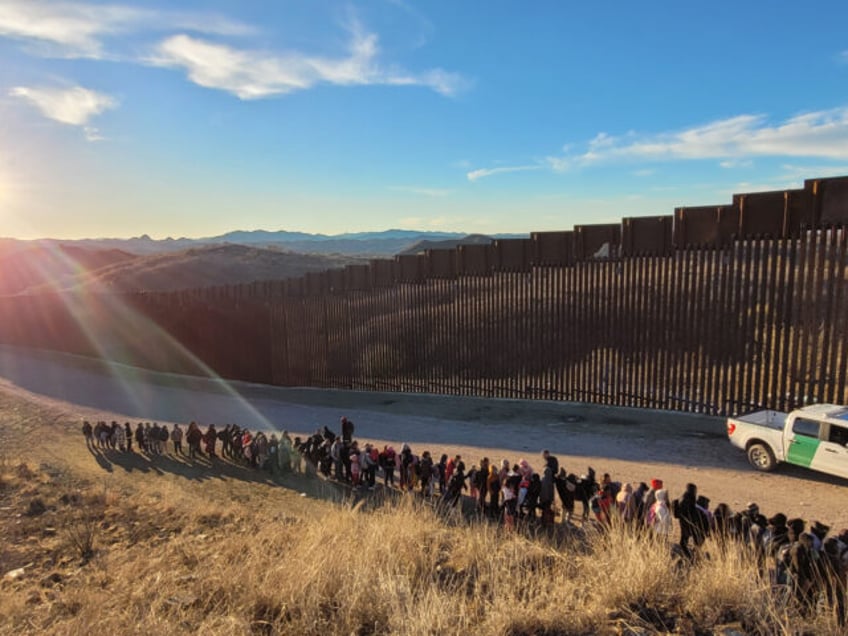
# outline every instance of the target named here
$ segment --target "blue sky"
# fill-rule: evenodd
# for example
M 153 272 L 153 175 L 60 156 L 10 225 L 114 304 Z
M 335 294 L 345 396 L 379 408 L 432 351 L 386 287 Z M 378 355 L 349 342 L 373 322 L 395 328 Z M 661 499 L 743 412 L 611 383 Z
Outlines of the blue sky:
M 620 217 L 672 213 L 674 206 L 728 203 L 733 192 L 801 187 L 804 178 L 848 174 L 848 3 L 843 1 L 682 3 L 484 2 L 381 0 L 361 3 L 314 0 L 142 2 L 43 2 L 39 0 L 0 0 L 0 235 L 33 238 L 209 236 L 236 229 L 281 229 L 327 233 L 403 228 L 494 233 L 568 229 L 575 224 L 617 221 Z

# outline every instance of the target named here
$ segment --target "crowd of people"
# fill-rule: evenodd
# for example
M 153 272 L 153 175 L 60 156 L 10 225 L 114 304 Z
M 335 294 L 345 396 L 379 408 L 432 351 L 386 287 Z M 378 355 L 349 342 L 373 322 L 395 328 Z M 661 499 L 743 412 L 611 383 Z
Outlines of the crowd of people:
M 230 423 L 219 430 L 212 423 L 204 430 L 192 420 L 184 429 L 177 423 L 169 429 L 167 425 L 154 422 L 138 422 L 135 428 L 128 422 L 122 425 L 115 421 L 110 422 L 100 421 L 93 424 L 85 420 L 82 425 L 82 431 L 89 449 L 93 451 L 115 450 L 124 453 L 138 452 L 151 458 L 168 452 L 169 441 L 172 446 L 173 455 L 191 460 L 201 458 L 216 459 L 223 457 L 274 473 L 280 470 L 299 470 L 301 455 L 295 449 L 295 441 L 284 431 L 278 439 L 276 434 L 267 435 L 261 431 L 253 432 Z M 182 448 L 185 440 L 186 449 Z
M 383 488 L 418 493 L 441 508 L 453 508 L 467 495 L 481 515 L 512 529 L 518 524 L 554 526 L 558 510 L 563 524 L 572 524 L 578 519 L 602 529 L 616 523 L 666 539 L 681 562 L 702 559 L 706 538 L 712 536 L 720 548 L 733 544 L 742 545 L 773 584 L 789 591 L 803 614 L 810 612 L 820 596 L 835 609 L 840 626 L 845 624 L 845 599 L 848 575 L 848 529 L 832 535 L 828 526 L 816 520 L 810 524 L 779 512 L 767 518 L 753 502 L 735 513 L 723 502 L 711 509 L 709 499 L 690 483 L 678 498 L 672 499 L 661 478 L 632 484 L 615 481 L 605 472 L 599 480 L 591 467 L 580 476 L 566 470 L 547 449 L 541 453 L 541 470 L 535 470 L 525 458 L 513 463 L 504 458 L 499 464 L 486 457 L 468 470 L 461 456 L 442 454 L 438 461 L 426 450 L 417 455 L 406 442 L 396 451 L 392 445 L 377 446 L 354 439 L 354 422 L 342 416 L 339 435 L 325 426 L 306 438 L 255 432 L 230 424 L 218 430 L 211 424 L 204 431 L 193 421 L 186 428 L 139 422 L 134 430 L 129 423 L 83 422 L 82 431 L 91 450 L 111 450 L 132 453 L 134 440 L 139 451 L 151 457 L 165 453 L 170 440 L 174 454 L 194 459 L 201 456 L 218 459 L 218 444 L 224 458 L 275 474 L 290 471 L 311 470 L 361 491 L 375 491 L 379 474 Z M 187 456 L 182 449 L 183 437 L 188 447 Z M 675 520 L 679 535 L 674 542 Z M 576 503 L 582 504 L 577 516 Z

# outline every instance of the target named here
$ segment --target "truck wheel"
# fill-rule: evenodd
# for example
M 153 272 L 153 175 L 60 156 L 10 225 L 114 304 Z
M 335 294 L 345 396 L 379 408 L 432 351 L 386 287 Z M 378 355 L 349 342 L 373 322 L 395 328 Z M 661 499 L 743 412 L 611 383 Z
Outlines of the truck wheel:
M 751 465 L 758 470 L 765 472 L 769 472 L 774 470 L 776 466 L 776 460 L 770 448 L 764 444 L 760 443 L 754 443 L 748 448 L 747 453 L 748 458 Z

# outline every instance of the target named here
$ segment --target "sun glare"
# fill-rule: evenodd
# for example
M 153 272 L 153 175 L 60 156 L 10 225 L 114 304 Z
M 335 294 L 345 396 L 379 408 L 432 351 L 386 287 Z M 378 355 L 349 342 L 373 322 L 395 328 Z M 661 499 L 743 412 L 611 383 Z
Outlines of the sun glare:
M 15 192 L 16 188 L 13 181 L 12 177 L 9 172 L 0 167 L 0 218 L 5 226 L 14 220 L 10 216 L 10 212 L 17 199 Z M 2 233 L 5 234 L 7 230 Z
M 12 195 L 11 194 L 11 183 L 9 178 L 4 172 L 0 171 L 0 215 L 2 215 L 5 208 L 11 204 Z
M 24 199 L 25 184 L 9 170 L 0 165 L 0 238 L 8 237 L 21 238 L 33 238 L 35 228 L 30 221 L 22 211 L 22 206 Z

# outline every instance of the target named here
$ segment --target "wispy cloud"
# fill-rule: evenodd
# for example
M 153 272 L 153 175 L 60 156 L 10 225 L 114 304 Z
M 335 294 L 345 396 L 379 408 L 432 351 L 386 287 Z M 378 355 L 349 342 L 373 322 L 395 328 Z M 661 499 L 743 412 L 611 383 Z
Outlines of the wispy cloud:
M 487 169 L 479 169 L 468 172 L 466 176 L 469 181 L 474 182 L 482 178 L 501 174 L 517 172 L 532 171 L 543 169 L 543 165 L 532 165 L 509 166 Z
M 667 132 L 651 135 L 632 133 L 617 137 L 601 133 L 588 143 L 587 150 L 581 154 L 548 157 L 546 161 L 554 171 L 563 171 L 575 167 L 630 160 L 655 161 L 712 159 L 737 160 L 757 156 L 813 157 L 831 159 L 848 159 L 848 109 L 844 107 L 798 115 L 777 123 L 771 123 L 765 115 L 744 114 L 675 132 Z
M 433 198 L 439 198 L 449 196 L 453 191 L 449 189 L 444 189 L 410 186 L 389 186 L 389 190 Z
M 447 96 L 454 95 L 468 84 L 461 75 L 440 69 L 432 69 L 417 74 L 392 66 L 382 66 L 378 60 L 379 54 L 378 37 L 355 26 L 352 30 L 352 38 L 346 55 L 336 58 L 313 56 L 300 52 L 277 53 L 242 49 L 181 34 L 169 38 L 160 43 L 149 60 L 151 64 L 163 67 L 184 69 L 192 82 L 205 87 L 227 91 L 243 99 L 255 99 L 307 89 L 319 83 L 325 83 L 345 86 L 366 85 L 422 86 Z
M 848 175 L 848 163 L 839 165 L 803 165 L 785 164 L 781 166 L 782 173 L 779 178 L 783 182 L 792 183 L 797 184 L 790 187 L 797 187 L 798 182 L 813 176 L 817 178 L 823 178 Z
M 728 159 L 719 162 L 720 167 L 725 169 L 746 168 L 753 166 L 753 161 L 749 159 Z
M 586 144 L 583 150 L 576 149 L 574 144 L 563 145 L 562 154 L 545 157 L 536 164 L 473 170 L 467 173 L 467 178 L 472 181 L 495 175 L 513 172 L 544 169 L 560 173 L 593 166 L 638 162 L 645 164 L 694 160 L 718 160 L 722 169 L 752 167 L 754 157 L 814 158 L 820 160 L 848 160 L 848 107 L 809 112 L 772 123 L 766 115 L 744 114 L 677 131 L 646 134 L 631 132 L 616 137 L 604 132 L 599 133 Z M 633 171 L 632 175 L 641 177 L 652 175 L 655 169 L 644 167 Z M 845 173 L 841 168 L 836 167 L 836 172 Z M 823 169 L 829 174 L 834 170 Z
M 252 26 L 212 13 L 150 9 L 131 6 L 74 2 L 51 2 L 43 0 L 0 0 L 0 36 L 25 41 L 29 51 L 43 56 L 120 60 L 183 70 L 192 82 L 205 87 L 227 91 L 243 99 L 254 99 L 306 89 L 321 83 L 345 86 L 362 85 L 421 86 L 450 97 L 471 85 L 461 74 L 437 68 L 414 72 L 381 61 L 377 34 L 365 31 L 353 15 L 348 24 L 351 36 L 348 48 L 337 57 L 314 55 L 301 51 L 285 52 L 248 50 L 230 42 L 213 41 L 200 35 L 241 36 L 256 32 Z M 122 52 L 122 44 L 128 37 L 153 33 L 159 39 L 163 33 L 170 35 L 156 44 L 151 55 L 140 59 L 136 52 Z
M 846 64 L 848 64 L 848 50 L 845 50 L 840 52 L 837 56 L 837 60 L 841 63 Z
M 87 139 L 91 141 L 97 141 L 103 138 L 97 129 L 88 123 L 93 117 L 117 106 L 117 102 L 112 96 L 78 86 L 69 88 L 29 87 L 16 87 L 11 89 L 9 94 L 27 101 L 42 113 L 47 118 L 68 125 L 82 127 Z
M 254 31 L 251 27 L 218 15 L 166 10 L 154 10 L 121 5 L 94 4 L 37 0 L 4 0 L 0 5 L 0 35 L 39 45 L 38 52 L 43 55 L 61 57 L 76 57 L 100 59 L 113 56 L 106 51 L 104 40 L 134 31 L 167 31 L 184 30 L 222 35 L 246 35 Z
M 307 68 L 296 59 L 288 60 L 261 53 L 242 51 L 226 45 L 213 43 L 185 35 L 177 35 L 162 41 L 149 61 L 152 65 L 173 68 L 183 68 L 191 81 L 201 86 L 228 91 L 243 99 L 253 99 L 308 88 L 312 82 Z
M 470 226 L 480 225 L 479 220 L 472 217 L 468 217 L 458 214 L 449 214 L 451 215 L 428 216 L 410 216 L 402 218 L 396 221 L 396 226 L 403 229 L 421 230 L 444 231 L 467 232 Z
M 130 24 L 139 18 L 142 12 L 130 7 L 103 6 L 97 7 L 90 5 L 11 0 L 0 5 L 0 35 L 54 46 L 53 53 L 60 56 L 98 58 L 103 56 L 101 37 L 123 31 Z

